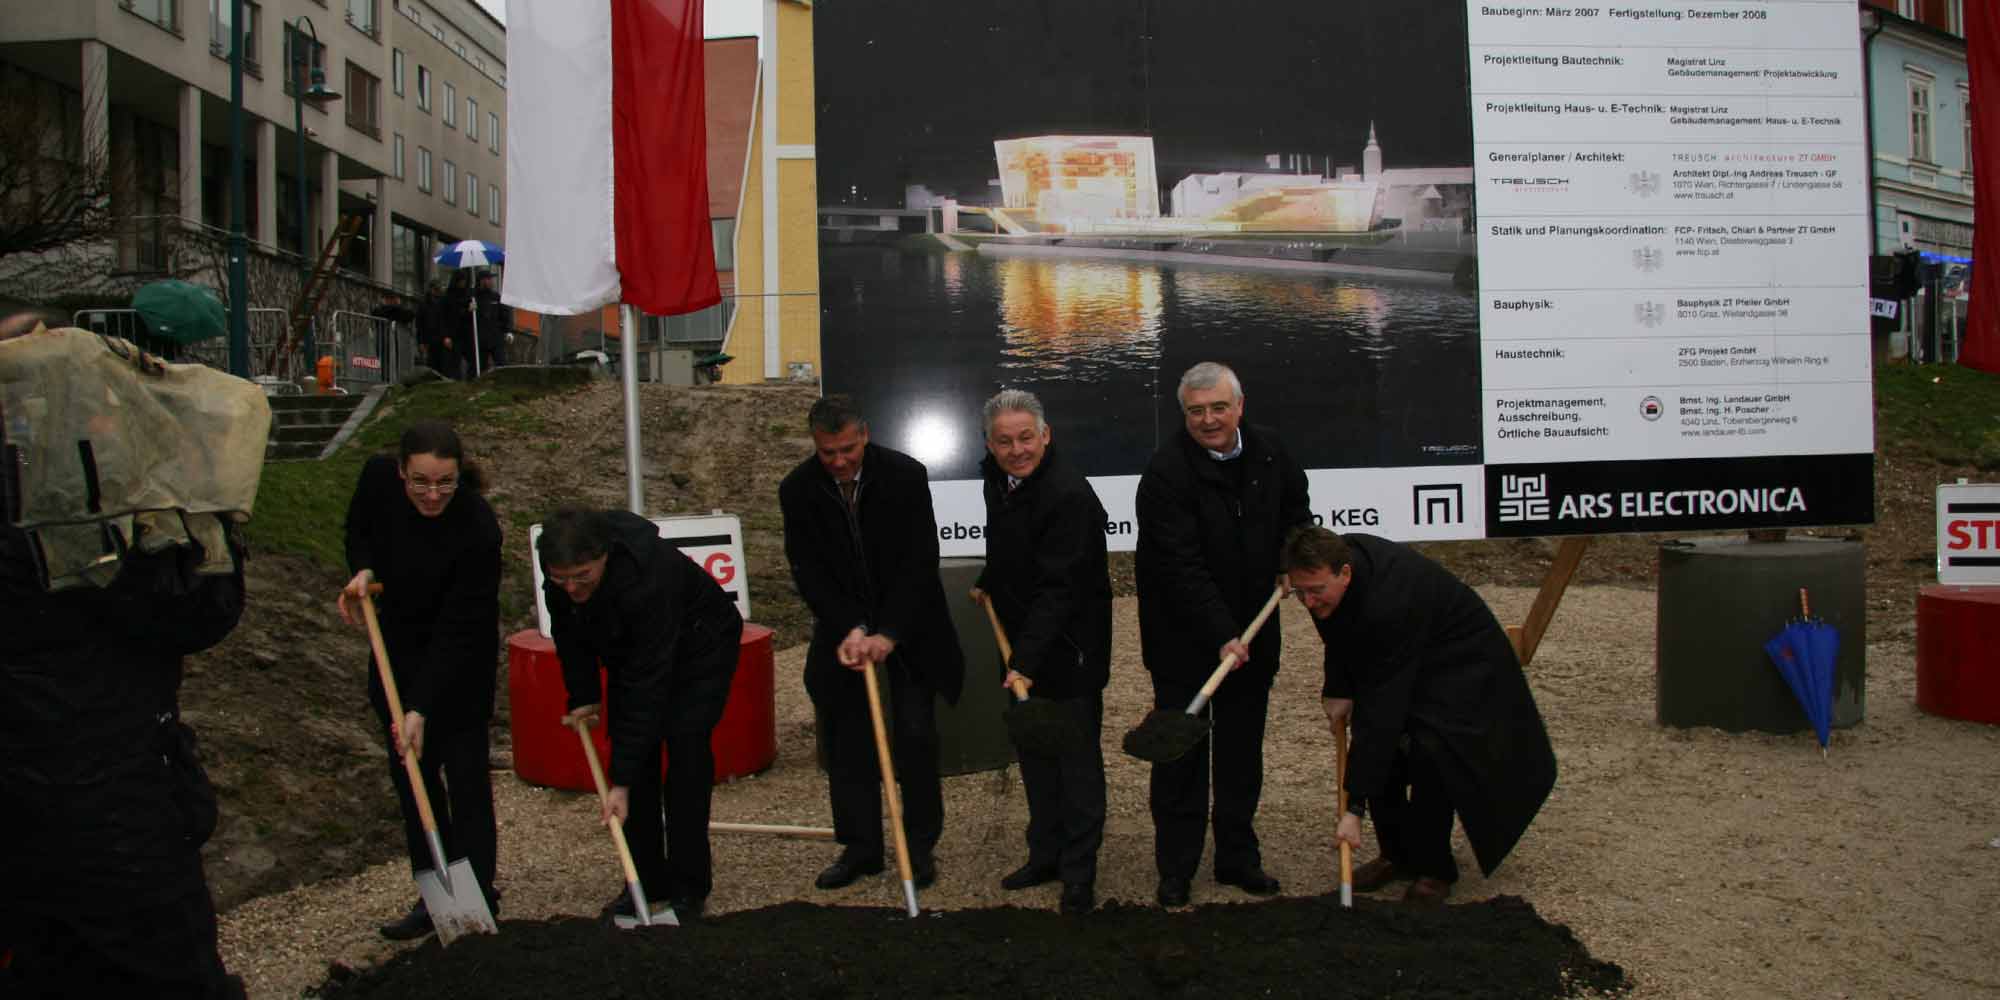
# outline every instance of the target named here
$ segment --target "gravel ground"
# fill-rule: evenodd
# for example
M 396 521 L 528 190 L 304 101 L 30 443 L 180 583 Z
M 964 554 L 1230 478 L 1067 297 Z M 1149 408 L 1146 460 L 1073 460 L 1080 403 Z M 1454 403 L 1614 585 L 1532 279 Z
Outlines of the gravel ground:
M 1537 823 L 1492 880 L 1479 877 L 1461 837 L 1459 899 L 1519 894 L 1550 920 L 1568 924 L 1595 956 L 1624 965 L 1640 998 L 2000 996 L 2000 801 L 1992 794 L 2000 767 L 2000 729 L 1932 718 L 1914 709 L 1914 648 L 1907 638 L 1870 646 L 1867 721 L 1836 736 L 1824 760 L 1809 737 L 1662 729 L 1653 724 L 1653 592 L 1594 585 L 1571 589 L 1529 672 L 1563 767 L 1556 790 Z M 373 930 L 415 898 L 406 866 L 399 862 L 249 902 L 222 917 L 223 957 L 259 997 L 298 996 L 336 965 L 363 966 L 395 952 Z M 1317 704 L 1319 645 L 1302 610 L 1289 604 L 1282 617 L 1288 650 L 1271 709 L 1261 830 L 1267 867 L 1292 895 L 1333 889 L 1331 742 Z M 506 774 L 497 783 L 506 921 L 595 913 L 622 885 L 609 840 L 595 824 L 592 798 L 527 786 Z M 1011 903 L 1055 907 L 1056 887 L 1004 894 L 995 882 L 1021 860 L 1025 806 L 1014 769 L 946 779 L 947 831 L 939 849 L 940 883 L 922 897 L 927 907 L 954 909 Z M 1115 749 L 1125 730 L 1141 718 L 1151 695 L 1137 651 L 1135 602 L 1120 599 L 1105 735 L 1111 801 L 1099 883 L 1099 899 L 1150 900 L 1154 884 L 1143 766 Z M 835 854 L 831 844 L 718 834 L 713 911 L 736 911 L 792 900 L 894 906 L 900 889 L 886 876 L 829 894 L 811 889 L 812 876 Z M 778 654 L 779 763 L 767 773 L 717 789 L 716 820 L 828 825 L 824 785 L 812 763 L 811 709 L 797 681 L 803 649 Z M 1521 587 L 1482 589 L 1504 622 L 1521 620 L 1534 593 Z M 1244 894 L 1198 879 L 1194 902 L 1241 901 Z

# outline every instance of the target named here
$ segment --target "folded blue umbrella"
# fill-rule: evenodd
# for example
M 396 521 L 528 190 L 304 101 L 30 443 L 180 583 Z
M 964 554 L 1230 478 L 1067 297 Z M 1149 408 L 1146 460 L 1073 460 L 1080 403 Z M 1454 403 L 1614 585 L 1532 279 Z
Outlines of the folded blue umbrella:
M 1814 730 L 1823 753 L 1829 745 L 1834 693 L 1834 669 L 1839 647 L 1839 636 L 1836 628 L 1818 619 L 1805 616 L 1786 625 L 1784 629 L 1765 643 L 1764 648 L 1798 700 Z

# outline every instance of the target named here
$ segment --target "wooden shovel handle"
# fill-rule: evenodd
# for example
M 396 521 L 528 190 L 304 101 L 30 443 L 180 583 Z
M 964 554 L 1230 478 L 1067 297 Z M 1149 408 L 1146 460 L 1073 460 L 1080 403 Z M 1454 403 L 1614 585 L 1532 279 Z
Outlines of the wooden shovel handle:
M 1273 589 L 1272 593 L 1248 628 L 1241 635 L 1239 641 L 1246 645 L 1251 642 L 1285 595 L 1287 585 L 1281 578 Z M 1229 655 L 1224 657 L 1201 689 L 1196 704 L 1205 704 L 1213 695 L 1236 663 L 1235 655 Z
M 1348 744 L 1348 720 L 1343 716 L 1335 728 L 1337 822 L 1348 814 L 1348 796 L 1345 780 Z M 1352 883 L 1351 845 L 1342 840 L 1339 845 L 1341 885 L 1346 886 Z
M 374 606 L 372 592 L 380 592 L 380 584 L 372 584 L 369 593 L 362 596 L 361 607 L 380 680 L 383 687 L 392 726 L 392 734 L 401 725 L 405 717 Z M 406 748 L 401 754 L 423 828 L 429 833 L 437 832 L 437 825 L 415 753 Z M 442 858 L 435 860 L 440 864 L 444 863 Z
M 903 820 L 900 793 L 896 780 L 877 684 L 877 675 L 873 661 L 864 661 L 864 675 L 874 737 L 885 795 L 889 810 L 900 875 L 905 882 L 914 881 Z
M 985 610 L 991 624 L 1003 662 L 1003 666 L 1011 670 L 1012 650 L 1004 628 L 999 619 L 989 596 L 983 596 L 979 602 Z M 1016 677 L 1010 681 L 1008 686 L 1018 700 L 1025 701 L 1029 696 L 1027 683 L 1024 679 Z
M 601 803 L 608 801 L 608 786 L 594 744 L 589 735 L 589 721 L 579 718 L 573 724 L 583 748 Z M 639 884 L 639 878 L 621 824 L 615 822 L 608 824 L 627 882 L 631 884 Z

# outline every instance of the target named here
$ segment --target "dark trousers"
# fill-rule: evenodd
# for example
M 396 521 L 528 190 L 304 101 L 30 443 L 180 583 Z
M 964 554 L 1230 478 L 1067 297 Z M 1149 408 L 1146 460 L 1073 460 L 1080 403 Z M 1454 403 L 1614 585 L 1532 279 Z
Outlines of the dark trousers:
M 836 839 L 843 847 L 843 857 L 872 862 L 884 858 L 881 774 L 862 674 L 842 670 L 851 676 L 837 678 L 830 686 L 837 689 L 819 706 Z M 901 792 L 905 833 L 913 858 L 931 854 L 943 831 L 944 811 L 938 767 L 939 750 L 935 717 L 935 692 L 913 680 L 899 656 L 875 668 L 883 688 L 892 758 Z
M 1373 818 L 1382 854 L 1406 872 L 1451 883 L 1458 879 L 1458 867 L 1449 845 L 1454 813 L 1443 778 L 1427 751 L 1417 745 L 1406 745 L 1398 750 L 1386 793 L 1366 798 L 1366 807 Z
M 628 817 L 622 826 L 648 902 L 707 897 L 712 889 L 712 862 L 708 829 L 715 769 L 711 730 L 668 733 L 663 742 L 668 761 L 663 792 L 660 770 L 645 766 L 628 790 Z
M 0 969 L 0 996 L 92 1000 L 107 997 L 219 1000 L 244 996 L 240 980 L 225 974 L 217 948 L 217 924 L 210 894 L 205 885 L 163 904 L 144 906 L 117 905 L 96 907 L 76 919 L 0 911 L 0 948 L 12 948 L 12 964 Z
M 1200 864 L 1210 814 L 1211 756 L 1213 776 L 1212 821 L 1216 846 L 1215 871 L 1231 873 L 1262 866 L 1259 845 L 1253 824 L 1261 795 L 1263 742 L 1270 686 L 1270 678 L 1238 674 L 1227 679 L 1204 710 L 1214 722 L 1210 734 L 1178 761 L 1152 765 L 1150 804 L 1156 832 L 1155 862 L 1161 877 L 1191 879 Z M 1167 678 L 1153 674 L 1156 708 L 1172 711 L 1183 711 L 1207 677 Z
M 426 726 L 419 766 L 449 864 L 462 857 L 468 860 L 490 904 L 497 863 L 497 829 L 488 756 L 488 730 L 482 722 L 445 729 Z M 435 867 L 405 768 L 392 744 L 389 759 L 391 775 L 402 810 L 407 848 L 413 873 Z
M 1034 755 L 1017 746 L 1020 769 L 1030 811 L 1026 834 L 1030 865 L 1057 869 L 1066 885 L 1094 883 L 1098 850 L 1102 842 L 1106 813 L 1106 782 L 1101 744 L 1102 692 L 1094 692 L 1062 702 L 1085 722 L 1089 744 L 1057 756 Z

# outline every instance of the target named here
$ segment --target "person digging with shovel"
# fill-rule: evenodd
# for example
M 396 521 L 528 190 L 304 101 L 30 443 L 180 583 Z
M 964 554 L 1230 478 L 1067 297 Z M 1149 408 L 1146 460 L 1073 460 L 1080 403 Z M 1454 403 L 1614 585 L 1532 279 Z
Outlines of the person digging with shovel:
M 489 725 L 495 706 L 502 534 L 495 515 L 482 495 L 479 469 L 466 460 L 460 436 L 442 421 L 421 420 L 404 430 L 396 455 L 377 455 L 364 463 L 345 521 L 345 547 L 352 578 L 336 599 L 339 613 L 350 625 L 363 625 L 362 601 L 371 583 L 380 583 L 379 630 L 401 700 L 402 719 L 391 718 L 388 695 L 377 669 L 369 670 L 368 696 L 388 741 L 391 777 L 400 803 L 412 873 L 437 869 L 402 754 L 414 750 L 446 858 L 467 859 L 490 913 L 497 913 L 497 827 L 489 762 Z M 429 935 L 436 927 L 428 905 L 420 898 L 404 916 L 378 928 L 383 938 L 409 941 Z
M 983 408 L 988 456 L 982 463 L 986 509 L 987 561 L 972 595 L 974 602 L 989 601 L 1012 642 L 1006 682 L 1024 681 L 1034 699 L 1053 700 L 1074 733 L 1058 733 L 1055 747 L 1016 742 L 1029 809 L 1027 862 L 1000 881 L 1004 890 L 1019 890 L 1061 879 L 1061 912 L 1081 914 L 1094 908 L 1094 883 L 1106 812 L 1105 772 L 1100 740 L 1103 689 L 1107 686 L 1111 637 L 1111 605 L 1102 504 L 1083 475 L 1058 457 L 1041 402 L 1030 392 L 1010 388 L 989 399 Z
M 1201 861 L 1210 813 L 1211 751 L 1216 880 L 1261 897 L 1279 893 L 1279 881 L 1265 872 L 1253 823 L 1261 795 L 1264 733 L 1270 691 L 1280 660 L 1280 629 L 1264 629 L 1247 643 L 1239 637 L 1272 593 L 1284 533 L 1311 518 L 1305 474 L 1272 431 L 1243 423 L 1244 393 L 1232 369 L 1206 361 L 1187 369 L 1177 389 L 1186 433 L 1173 435 L 1152 457 L 1135 491 L 1138 534 L 1135 567 L 1143 660 L 1152 677 L 1156 709 L 1178 711 L 1189 704 L 1221 660 L 1234 655 L 1235 671 L 1208 704 L 1213 728 L 1192 750 L 1177 759 L 1153 764 L 1150 791 L 1161 906 L 1182 906 L 1190 901 L 1190 882 Z
M 597 719 L 608 704 L 609 789 L 601 807 L 605 822 L 620 821 L 646 899 L 659 912 L 669 906 L 679 924 L 700 919 L 713 884 L 709 826 L 715 768 L 712 737 L 725 709 L 741 648 L 742 620 L 734 602 L 709 574 L 664 538 L 652 522 L 628 511 L 561 510 L 544 524 L 536 546 L 545 574 L 544 591 L 567 696 L 566 728 Z M 640 921 L 633 895 L 621 886 L 604 913 L 621 926 Z M 662 795 L 661 756 L 668 758 Z
M 1413 905 L 1440 905 L 1448 897 L 1459 873 L 1450 845 L 1453 814 L 1459 816 L 1483 873 L 1490 875 L 1522 836 L 1555 783 L 1556 761 L 1542 720 L 1506 632 L 1477 593 L 1443 568 L 1407 546 L 1365 534 L 1342 535 L 1310 525 L 1290 534 L 1283 550 L 1283 569 L 1325 642 L 1323 704 L 1337 740 L 1342 720 L 1351 717 L 1354 737 L 1346 764 L 1347 810 L 1339 817 L 1336 840 L 1358 849 L 1363 816 L 1372 813 L 1382 855 L 1353 870 L 1352 889 L 1366 893 L 1398 881 L 1411 881 L 1403 899 Z

